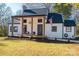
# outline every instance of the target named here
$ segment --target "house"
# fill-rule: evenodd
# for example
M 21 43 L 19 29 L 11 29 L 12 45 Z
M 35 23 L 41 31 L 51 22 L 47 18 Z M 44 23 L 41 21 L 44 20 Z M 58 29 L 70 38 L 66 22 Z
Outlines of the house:
M 65 20 L 64 23 L 64 30 L 63 28 L 64 32 L 64 37 L 62 38 L 75 38 L 76 32 L 76 24 L 74 20 Z
M 9 28 L 8 33 L 9 31 L 8 35 L 10 36 L 13 36 L 26 37 L 32 36 L 35 37 L 39 36 L 44 37 L 45 35 L 45 24 L 46 16 L 48 13 L 46 12 L 48 12 L 46 8 L 41 8 L 39 9 L 31 9 L 23 10 L 23 14 L 19 15 L 12 16 L 12 21 L 13 22 L 9 23 Z M 38 12 L 37 13 L 37 11 L 38 11 Z
M 47 23 L 45 25 L 45 33 L 46 37 L 51 38 L 75 38 L 76 32 L 76 25 L 75 20 L 68 20 L 70 19 L 66 20 L 63 20 L 62 15 L 57 13 L 49 13 L 47 17 L 49 17 L 47 19 Z M 51 22 L 51 20 L 52 20 L 52 21 Z
M 42 8 L 38 9 L 29 9 L 23 10 L 23 14 L 19 15 L 12 16 L 12 22 L 9 22 L 8 25 L 8 36 L 12 36 L 23 37 L 42 37 L 40 38 L 44 37 L 51 38 L 49 39 L 56 38 L 74 38 L 75 36 L 76 29 L 76 25 L 74 20 L 66 20 L 64 21 L 61 14 L 55 13 L 48 13 L 47 9 L 45 8 Z

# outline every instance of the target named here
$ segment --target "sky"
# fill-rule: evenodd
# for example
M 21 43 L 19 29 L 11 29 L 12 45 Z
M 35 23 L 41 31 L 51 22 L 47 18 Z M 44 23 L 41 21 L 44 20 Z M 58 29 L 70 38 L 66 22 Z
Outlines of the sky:
M 8 5 L 12 10 L 13 14 L 16 14 L 16 11 L 22 9 L 21 5 L 22 7 L 22 3 L 6 3 L 7 7 Z

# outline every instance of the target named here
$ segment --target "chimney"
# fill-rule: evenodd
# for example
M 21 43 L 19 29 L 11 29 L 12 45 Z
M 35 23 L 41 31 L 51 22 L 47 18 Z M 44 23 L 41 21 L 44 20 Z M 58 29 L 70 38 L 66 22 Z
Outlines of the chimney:
M 24 4 L 23 6 L 23 10 L 26 10 L 27 8 Z

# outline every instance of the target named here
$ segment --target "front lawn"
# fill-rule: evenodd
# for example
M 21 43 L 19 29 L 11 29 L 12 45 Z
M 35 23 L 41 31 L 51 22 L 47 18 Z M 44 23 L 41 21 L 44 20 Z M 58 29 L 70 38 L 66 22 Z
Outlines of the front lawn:
M 69 55 L 69 56 L 73 55 L 71 56 L 75 55 L 79 55 L 79 44 L 71 43 L 73 44 L 69 43 L 52 43 L 40 42 L 29 40 L 20 40 L 20 38 L 19 38 L 16 40 L 10 39 L 12 40 L 8 39 L 10 40 L 4 40 L 8 38 L 5 37 L 0 37 L 0 55 L 3 56 L 1 55 L 5 56 L 9 55 L 7 56 L 30 56 L 28 55 L 33 56 L 56 56 Z

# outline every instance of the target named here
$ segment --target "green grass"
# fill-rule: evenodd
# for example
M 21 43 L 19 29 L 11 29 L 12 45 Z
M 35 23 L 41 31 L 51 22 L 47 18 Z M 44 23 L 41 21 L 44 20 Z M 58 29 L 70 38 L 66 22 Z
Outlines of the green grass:
M 5 41 L 6 37 L 0 37 L 0 55 L 3 56 L 72 56 L 79 55 L 79 44 L 73 44 L 75 43 L 71 44 L 57 43 L 51 43 L 39 42 L 28 40 L 20 40 L 20 38 L 17 39 L 19 40 L 15 40 L 9 39 L 10 40 L 6 40 Z

